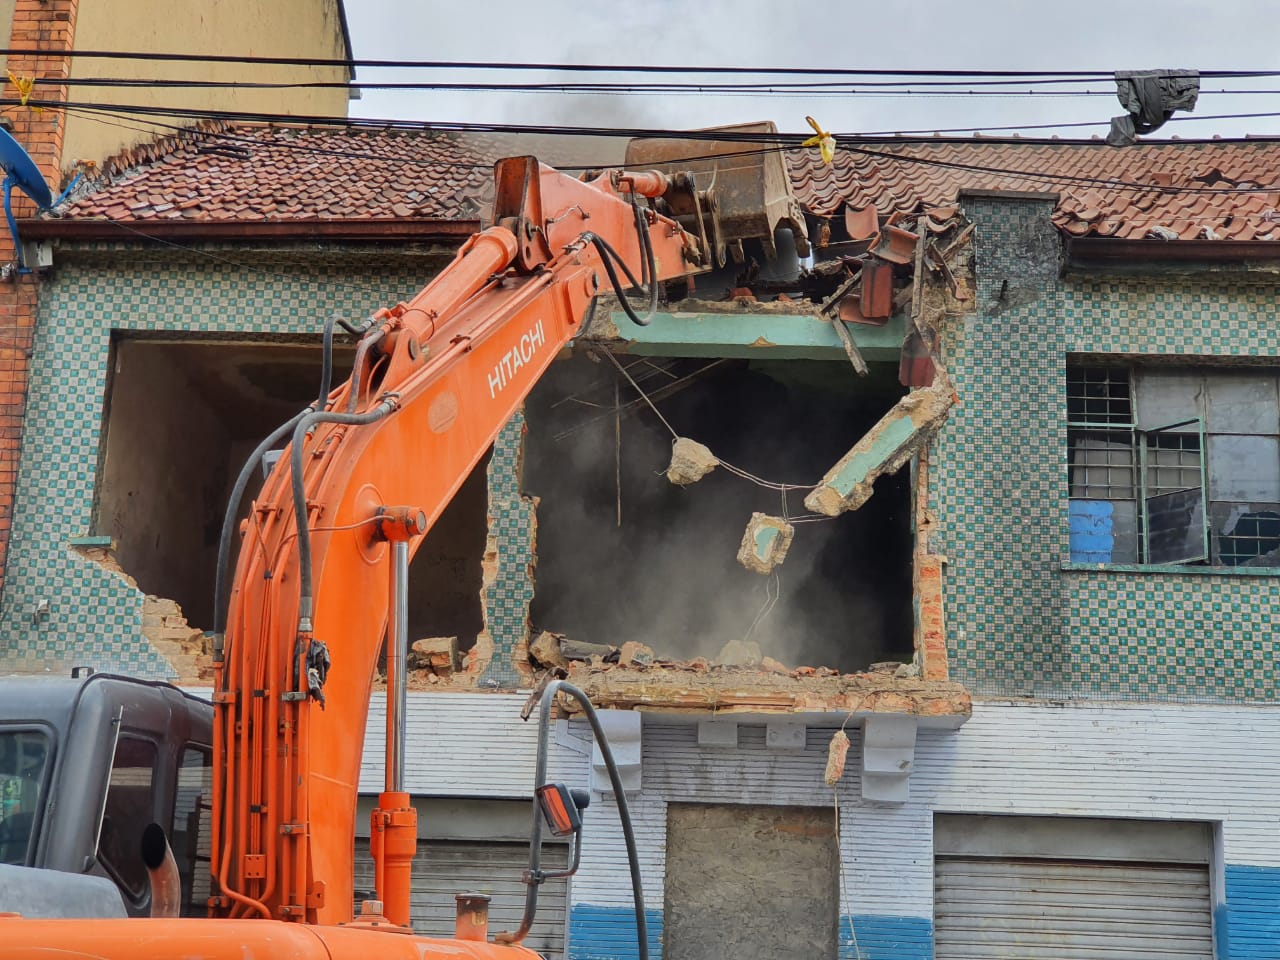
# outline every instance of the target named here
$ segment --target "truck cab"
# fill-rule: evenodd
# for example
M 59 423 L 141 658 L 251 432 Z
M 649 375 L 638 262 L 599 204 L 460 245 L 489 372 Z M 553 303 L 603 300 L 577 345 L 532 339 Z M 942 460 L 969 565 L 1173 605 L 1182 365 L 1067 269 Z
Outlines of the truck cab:
M 106 878 L 114 883 L 129 915 L 147 916 L 152 905 L 149 878 L 140 853 L 142 832 L 151 823 L 158 823 L 168 836 L 181 878 L 182 915 L 204 916 L 208 897 L 209 809 L 212 780 L 212 709 L 209 703 L 167 684 L 98 673 L 74 677 L 20 676 L 0 677 L 0 864 L 33 867 Z

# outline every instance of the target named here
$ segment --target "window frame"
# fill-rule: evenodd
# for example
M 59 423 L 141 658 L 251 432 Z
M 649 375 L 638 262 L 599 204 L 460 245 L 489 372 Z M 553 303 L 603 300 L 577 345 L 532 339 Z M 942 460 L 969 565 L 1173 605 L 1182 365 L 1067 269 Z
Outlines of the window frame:
M 37 785 L 37 799 L 29 832 L 23 862 L 15 865 L 31 866 L 34 862 L 34 857 L 42 826 L 52 778 L 58 744 L 56 731 L 43 723 L 29 723 L 0 724 L 0 737 L 6 734 L 29 733 L 38 734 L 43 738 L 46 747 L 43 765 Z
M 1280 505 L 1268 500 L 1215 499 L 1216 485 L 1225 453 L 1215 454 L 1215 438 L 1280 438 L 1280 420 L 1250 423 L 1251 430 L 1223 429 L 1224 423 L 1210 420 L 1218 415 L 1214 391 L 1235 374 L 1247 390 L 1251 379 L 1258 387 L 1267 380 L 1280 398 L 1280 368 L 1274 365 L 1241 367 L 1206 364 L 1155 364 L 1090 357 L 1069 359 L 1065 367 L 1067 483 L 1071 538 L 1068 548 L 1069 565 L 1086 567 L 1195 568 L 1217 571 L 1255 572 L 1268 568 L 1248 562 L 1280 548 L 1261 549 L 1270 538 L 1262 534 L 1264 523 L 1274 527 L 1280 520 L 1270 516 Z M 1130 549 L 1123 549 L 1124 559 L 1092 560 L 1081 556 L 1090 549 L 1073 547 L 1078 531 L 1088 529 L 1090 511 L 1076 509 L 1075 503 L 1132 503 L 1134 527 Z M 1162 556 L 1151 525 L 1153 499 L 1168 494 L 1198 491 L 1199 521 L 1198 549 L 1190 548 L 1195 533 L 1189 525 L 1188 550 Z M 1143 410 L 1143 376 L 1182 375 L 1199 384 L 1192 392 L 1192 407 L 1186 411 L 1169 410 L 1169 422 L 1144 427 L 1155 418 Z M 1197 438 L 1186 450 L 1196 452 L 1196 463 L 1177 462 L 1163 466 L 1153 461 L 1153 451 L 1160 449 L 1149 440 L 1160 435 Z M 1253 507 L 1253 531 L 1240 533 L 1216 528 L 1225 508 Z M 1197 485 L 1164 490 L 1159 484 L 1161 471 L 1174 470 L 1178 476 L 1197 466 Z M 1256 552 L 1231 552 L 1234 562 L 1222 562 L 1227 541 L 1259 541 Z M 1128 447 L 1127 467 L 1106 454 L 1107 444 Z M 1128 469 L 1129 485 L 1114 482 L 1116 470 Z M 1105 471 L 1100 481 L 1092 481 L 1089 471 Z M 1121 398 L 1114 387 L 1121 379 L 1126 393 Z M 1262 408 L 1267 416 L 1280 409 L 1270 405 Z M 1130 496 L 1111 496 L 1116 489 L 1129 492 Z M 1280 472 L 1280 462 L 1267 468 Z M 1195 417 L 1178 416 L 1194 410 Z
M 139 731 L 130 729 L 118 732 L 107 769 L 107 781 L 103 799 L 102 815 L 98 827 L 98 837 L 95 849 L 95 860 L 123 893 L 136 904 L 144 903 L 150 895 L 150 885 L 144 871 L 143 881 L 139 886 L 133 882 L 136 878 L 127 872 L 136 864 L 141 866 L 140 847 L 131 860 L 127 849 L 122 851 L 123 863 L 117 863 L 114 857 L 104 855 L 103 846 L 104 827 L 111 802 L 112 781 L 121 746 L 126 741 L 148 745 L 152 753 L 151 775 L 148 791 L 150 800 L 149 809 L 142 827 L 156 819 L 155 815 L 161 794 L 165 752 L 155 737 Z

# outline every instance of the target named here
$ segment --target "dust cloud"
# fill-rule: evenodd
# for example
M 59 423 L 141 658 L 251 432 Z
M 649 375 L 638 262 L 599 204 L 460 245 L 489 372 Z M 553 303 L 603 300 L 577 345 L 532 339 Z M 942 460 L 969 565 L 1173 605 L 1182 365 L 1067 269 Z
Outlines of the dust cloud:
M 910 532 L 906 476 L 885 479 L 864 510 L 832 520 L 799 524 L 786 562 L 768 577 L 749 572 L 735 561 L 736 552 L 751 512 L 804 514 L 801 489 L 782 495 L 719 469 L 689 487 L 675 487 L 662 475 L 670 459 L 672 436 L 647 406 L 626 407 L 637 395 L 624 380 L 616 393 L 625 409 L 618 446 L 614 410 L 616 369 L 580 356 L 557 364 L 534 392 L 527 407 L 525 490 L 541 498 L 533 624 L 580 640 L 618 645 L 629 640 L 644 642 L 663 658 L 715 657 L 727 642 L 749 640 L 784 665 L 823 665 L 850 672 L 875 661 L 911 657 Z M 730 360 L 708 369 L 709 360 L 644 360 L 622 358 L 647 391 L 673 390 L 657 404 L 676 432 L 707 444 L 719 458 L 772 482 L 814 483 L 898 395 L 892 378 L 871 390 L 844 365 L 805 360 L 765 365 Z

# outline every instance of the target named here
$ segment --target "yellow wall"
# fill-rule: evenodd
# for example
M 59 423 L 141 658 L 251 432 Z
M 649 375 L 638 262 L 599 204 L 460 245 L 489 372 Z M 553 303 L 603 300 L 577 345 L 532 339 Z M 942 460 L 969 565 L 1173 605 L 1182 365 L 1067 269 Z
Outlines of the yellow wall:
M 15 0 L 0 0 L 0 24 L 4 24 L 5 40 L 9 39 L 9 28 L 12 23 L 15 5 Z M 7 58 L 0 54 L 0 77 L 4 76 L 4 65 Z
M 215 54 L 225 56 L 267 56 L 341 59 L 348 56 L 343 37 L 339 0 L 80 0 L 75 35 L 76 50 Z M 69 101 L 227 110 L 279 114 L 346 117 L 349 97 L 344 89 L 255 90 L 87 87 L 71 86 Z M 151 62 L 75 58 L 72 62 L 72 78 L 127 78 L 273 82 L 348 81 L 347 69 L 211 63 Z M 79 159 L 100 161 L 126 147 L 172 130 L 172 125 L 190 125 L 194 119 L 161 118 L 164 127 L 134 116 L 106 115 L 69 110 L 61 163 L 65 172 Z

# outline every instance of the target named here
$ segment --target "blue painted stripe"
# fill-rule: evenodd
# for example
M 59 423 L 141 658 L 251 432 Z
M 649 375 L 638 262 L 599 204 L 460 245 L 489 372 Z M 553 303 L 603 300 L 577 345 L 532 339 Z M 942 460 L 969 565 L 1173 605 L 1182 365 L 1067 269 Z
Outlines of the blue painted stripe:
M 931 921 L 925 918 L 872 915 L 854 915 L 841 917 L 839 935 L 839 960 L 854 960 L 860 955 L 863 960 L 933 960 L 933 927 Z M 634 960 L 638 956 L 634 913 L 630 908 L 579 904 L 571 906 L 567 960 Z M 663 911 L 649 910 L 645 913 L 649 932 L 650 956 L 655 960 L 661 959 L 663 924 Z
M 600 906 L 587 904 L 573 904 L 570 911 L 567 960 L 636 960 L 638 956 L 635 911 L 629 907 Z M 646 910 L 645 915 L 648 932 L 649 955 L 652 960 L 661 960 L 663 916 L 662 910 Z
M 1241 866 L 1228 864 L 1225 868 L 1225 903 L 1215 911 L 1215 938 L 1219 960 L 1280 960 L 1280 867 Z
M 840 928 L 840 960 L 855 960 L 860 955 L 863 960 L 933 960 L 933 924 L 929 919 L 923 918 L 877 915 L 842 916 Z M 854 940 L 852 934 L 856 934 L 856 950 Z

